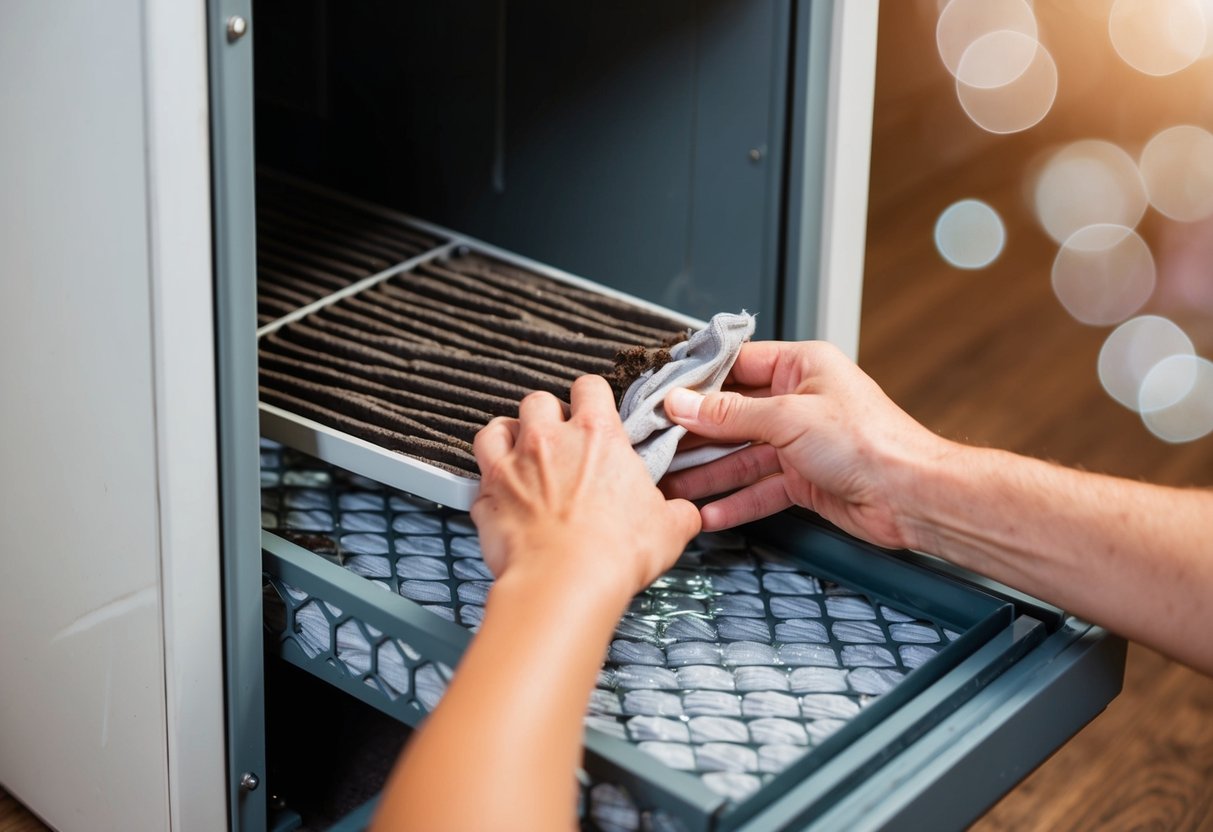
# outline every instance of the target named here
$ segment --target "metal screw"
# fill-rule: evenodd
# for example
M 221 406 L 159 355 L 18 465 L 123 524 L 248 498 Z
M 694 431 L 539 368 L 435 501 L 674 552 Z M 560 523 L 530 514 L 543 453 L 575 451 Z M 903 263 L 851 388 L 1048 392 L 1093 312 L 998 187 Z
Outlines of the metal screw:
M 226 26 L 227 39 L 229 43 L 236 41 L 246 34 L 248 27 L 248 21 L 242 16 L 236 15 L 228 18 Z
M 246 792 L 251 792 L 256 790 L 259 786 L 260 782 L 258 776 L 251 772 L 244 772 L 241 777 L 239 783 L 240 788 Z
M 754 162 L 759 162 L 763 157 L 763 150 L 759 148 L 753 148 L 749 150 L 748 155 L 749 159 Z

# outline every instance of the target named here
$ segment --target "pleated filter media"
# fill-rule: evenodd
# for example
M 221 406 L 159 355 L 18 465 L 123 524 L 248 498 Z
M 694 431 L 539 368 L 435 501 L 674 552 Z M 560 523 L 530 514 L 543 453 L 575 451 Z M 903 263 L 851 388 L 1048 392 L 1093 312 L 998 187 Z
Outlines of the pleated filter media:
M 475 433 L 494 416 L 516 416 L 519 401 L 533 390 L 547 391 L 566 401 L 573 379 L 591 372 L 615 378 L 618 356 L 640 348 L 659 349 L 686 336 L 686 322 L 610 294 L 556 279 L 366 210 L 270 179 L 259 193 L 258 297 L 264 324 L 259 332 L 260 400 L 345 434 L 471 479 L 479 475 L 470 448 Z

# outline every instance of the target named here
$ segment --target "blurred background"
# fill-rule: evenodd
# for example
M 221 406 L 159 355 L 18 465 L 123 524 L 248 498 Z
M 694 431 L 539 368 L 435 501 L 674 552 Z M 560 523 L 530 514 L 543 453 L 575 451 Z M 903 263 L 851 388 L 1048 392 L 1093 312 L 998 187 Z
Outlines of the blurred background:
M 1213 485 L 1213 229 L 1213 2 L 1204 0 L 914 0 L 882 3 L 861 360 L 898 400 L 942 433 L 1041 455 L 1107 472 L 1180 484 Z M 1058 422 L 1053 415 L 1059 396 L 1071 410 Z
M 1213 198 L 1213 0 L 886 0 L 881 4 L 869 221 L 860 362 L 899 404 L 940 434 L 972 443 L 1000 447 L 1096 471 L 1180 486 L 1213 486 Z M 980 822 L 979 829 L 1096 828 L 1213 829 L 1213 682 L 1152 652 L 1132 647 L 1123 696 Z

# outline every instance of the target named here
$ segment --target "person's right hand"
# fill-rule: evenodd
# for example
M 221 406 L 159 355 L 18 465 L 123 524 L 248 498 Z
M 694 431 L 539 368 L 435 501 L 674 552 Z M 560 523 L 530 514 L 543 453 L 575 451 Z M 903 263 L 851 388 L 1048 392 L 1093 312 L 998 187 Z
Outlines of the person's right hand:
M 700 509 L 704 531 L 724 529 L 774 513 L 795 504 L 813 510 L 842 529 L 884 547 L 899 548 L 914 545 L 914 534 L 902 505 L 908 489 L 913 489 L 914 472 L 945 457 L 955 446 L 917 423 L 885 395 L 875 382 L 832 345 L 824 342 L 754 342 L 744 345 L 726 384 L 732 391 L 702 395 L 682 388 L 671 392 L 664 401 L 667 415 L 694 435 L 722 442 L 752 441 L 752 446 L 706 465 L 669 475 L 661 485 L 667 496 L 697 499 L 732 492 Z

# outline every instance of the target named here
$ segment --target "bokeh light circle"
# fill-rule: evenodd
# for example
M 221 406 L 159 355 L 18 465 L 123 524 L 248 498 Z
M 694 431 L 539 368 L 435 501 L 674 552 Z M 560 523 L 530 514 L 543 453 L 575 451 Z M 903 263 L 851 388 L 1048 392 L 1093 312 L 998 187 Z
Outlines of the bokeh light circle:
M 970 46 L 969 50 L 982 51 L 994 38 L 1002 42 L 1019 41 L 1022 54 L 1032 53 L 1030 62 L 1025 70 L 1009 82 L 996 87 L 984 88 L 966 83 L 958 77 L 956 83 L 957 97 L 963 109 L 975 124 L 991 133 L 1006 134 L 1023 131 L 1039 123 L 1049 112 L 1056 98 L 1058 86 L 1057 68 L 1050 52 L 1033 38 L 1021 33 L 1009 31 L 1000 31 L 981 37 Z M 978 59 L 970 60 L 968 49 L 960 62 L 962 66 L 981 63 Z
M 1138 399 L 1138 410 L 1143 414 L 1168 409 L 1182 402 L 1194 389 L 1198 376 L 1198 356 L 1180 354 L 1166 357 L 1155 363 L 1148 371 L 1139 390 Z
M 1187 67 L 1200 58 L 1205 48 L 1207 33 L 1204 11 L 1200 0 L 1116 0 L 1110 11 L 1108 29 L 1113 46 L 1121 59 L 1140 72 L 1154 76 L 1170 75 Z
M 986 203 L 973 199 L 966 199 L 954 203 L 942 212 L 935 225 L 934 236 L 936 247 L 942 257 L 952 266 L 962 269 L 980 269 L 992 263 L 1000 254 L 1004 246 L 1006 237 L 1004 225 L 998 214 Z
M 1180 125 L 1160 131 L 1147 144 L 1141 154 L 1140 171 L 1150 203 L 1161 213 L 1173 219 L 1188 222 L 1203 219 L 1213 214 L 1213 135 L 1206 130 L 1192 125 Z
M 1101 349 L 1098 360 L 1098 376 L 1103 387 L 1112 398 L 1127 408 L 1138 411 L 1142 383 L 1149 371 L 1162 360 L 1175 355 L 1196 355 L 1192 341 L 1180 327 L 1168 319 L 1153 315 L 1144 315 L 1125 321 L 1108 335 Z
M 1200 58 L 1205 58 L 1213 56 L 1213 0 L 1200 0 L 1205 21 L 1206 31 L 1205 46 L 1201 53 Z
M 1038 35 L 1037 21 L 1031 6 L 1024 0 L 951 0 L 940 13 L 936 28 L 937 47 L 942 61 L 953 76 L 957 76 L 964 53 L 979 39 L 988 34 L 999 31 L 1007 31 L 1020 33 L 1035 42 Z
M 1152 294 L 1156 279 L 1154 260 L 1148 246 L 1132 229 L 1114 224 L 1096 224 L 1079 229 L 1063 244 L 1055 258 L 1052 270 L 1053 289 L 1059 301 L 1076 320 L 1091 325 L 1111 325 L 1125 320 L 1139 310 Z
M 1148 372 L 1140 387 L 1139 404 L 1143 422 L 1154 435 L 1167 442 L 1178 443 L 1193 441 L 1213 432 L 1213 363 L 1203 358 L 1187 355 L 1174 355 L 1160 361 Z
M 1040 46 L 1035 38 L 1009 30 L 999 30 L 980 36 L 963 53 L 955 74 L 958 81 L 968 86 L 981 89 L 992 89 L 1002 87 L 1022 77 L 1032 63 Z
M 1123 149 L 1107 141 L 1087 139 L 1069 144 L 1052 155 L 1042 167 L 1034 188 L 1034 206 L 1037 217 L 1048 234 L 1059 243 L 1066 241 L 1077 231 L 1086 226 L 1105 223 L 1135 228 L 1143 215 L 1148 201 L 1137 164 Z

